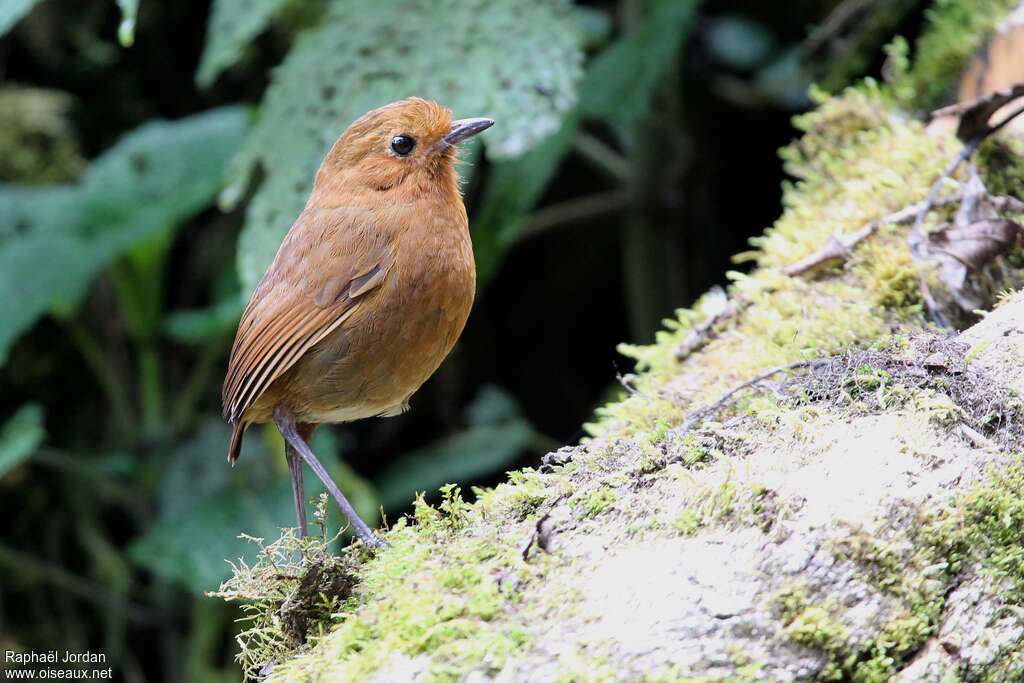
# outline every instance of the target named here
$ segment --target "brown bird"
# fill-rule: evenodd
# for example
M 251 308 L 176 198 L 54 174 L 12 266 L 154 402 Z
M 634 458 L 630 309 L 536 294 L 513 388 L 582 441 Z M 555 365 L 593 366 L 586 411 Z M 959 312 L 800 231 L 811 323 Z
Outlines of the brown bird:
M 307 445 L 318 424 L 347 422 L 370 417 L 396 415 L 408 409 L 410 397 L 438 368 L 462 332 L 475 296 L 475 269 L 467 218 L 455 168 L 455 145 L 493 125 L 491 118 L 453 120 L 449 109 L 424 99 L 410 98 L 373 110 L 352 123 L 331 148 L 316 173 L 314 187 L 304 209 L 291 227 L 243 313 L 233 345 L 222 395 L 224 415 L 234 426 L 227 459 L 235 464 L 247 426 L 273 420 L 284 437 L 300 535 L 307 533 L 301 461 L 319 477 L 340 506 L 358 537 L 369 546 L 383 545 L 350 504 Z

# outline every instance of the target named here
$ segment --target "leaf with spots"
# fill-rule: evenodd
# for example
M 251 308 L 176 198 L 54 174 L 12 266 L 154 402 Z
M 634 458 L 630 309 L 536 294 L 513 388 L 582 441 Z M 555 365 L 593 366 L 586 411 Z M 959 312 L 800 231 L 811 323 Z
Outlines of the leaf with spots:
M 457 116 L 493 116 L 498 122 L 483 140 L 492 159 L 520 156 L 558 129 L 565 114 L 574 107 L 582 59 L 578 29 L 569 0 L 503 0 L 398 0 L 386 3 L 355 0 L 331 4 L 321 25 L 300 35 L 295 46 L 275 73 L 263 103 L 260 118 L 236 163 L 236 184 L 227 194 L 236 198 L 253 170 L 260 168 L 264 177 L 250 205 L 237 259 L 244 287 L 252 288 L 269 264 L 282 238 L 305 203 L 316 168 L 329 147 L 349 123 L 368 110 L 411 95 L 434 99 L 451 108 Z

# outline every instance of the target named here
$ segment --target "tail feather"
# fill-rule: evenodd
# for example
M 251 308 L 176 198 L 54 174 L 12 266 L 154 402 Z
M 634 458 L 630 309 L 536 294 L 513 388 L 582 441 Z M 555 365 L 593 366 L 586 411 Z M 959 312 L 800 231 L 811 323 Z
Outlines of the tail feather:
M 244 434 L 247 424 L 240 420 L 232 424 L 233 429 L 230 441 L 228 453 L 228 462 L 233 466 L 239 458 Z

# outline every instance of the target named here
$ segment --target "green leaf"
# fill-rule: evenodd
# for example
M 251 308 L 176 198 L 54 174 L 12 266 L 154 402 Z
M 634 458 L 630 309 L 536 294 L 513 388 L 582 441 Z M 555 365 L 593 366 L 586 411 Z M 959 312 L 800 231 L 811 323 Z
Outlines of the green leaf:
M 253 38 L 260 34 L 281 11 L 288 4 L 289 0 L 214 0 L 209 21 L 204 49 L 196 76 L 196 83 L 205 88 L 212 84 L 221 72 L 236 63 Z
M 0 478 L 31 456 L 42 442 L 45 436 L 45 432 L 43 424 L 43 410 L 38 404 L 28 403 L 20 407 L 0 428 Z
M 485 386 L 467 410 L 468 429 L 400 457 L 381 471 L 375 481 L 384 509 L 403 508 L 409 504 L 417 491 L 432 491 L 444 484 L 452 482 L 471 482 L 481 477 L 499 472 L 518 458 L 528 446 L 534 434 L 530 425 L 521 415 L 514 399 L 501 389 L 493 386 Z
M 0 4 L 0 38 L 4 35 L 37 4 L 40 0 L 3 0 Z
M 215 110 L 176 122 L 152 122 L 132 132 L 87 168 L 80 185 L 33 188 L 0 185 L 0 287 L 9 303 L 0 321 L 0 364 L 13 340 L 50 309 L 65 315 L 75 308 L 95 274 L 122 253 L 184 220 L 209 204 L 222 185 L 222 173 L 226 160 L 237 151 L 246 127 L 246 112 L 238 107 Z
M 478 286 L 482 288 L 497 271 L 505 252 L 519 234 L 531 211 L 538 201 L 571 146 L 578 130 L 578 117 L 571 115 L 565 119 L 559 131 L 532 150 L 516 159 L 495 161 L 489 172 L 487 184 L 471 222 L 477 270 Z
M 254 560 L 259 548 L 238 536 L 242 533 L 268 539 L 276 539 L 282 528 L 294 526 L 295 517 L 292 494 L 280 438 L 273 427 L 269 428 L 270 439 L 261 439 L 260 429 L 249 429 L 245 451 L 236 468 L 229 467 L 225 458 L 230 431 L 225 423 L 212 419 L 203 424 L 193 438 L 183 443 L 170 455 L 168 467 L 161 478 L 160 515 L 156 523 L 130 545 L 128 552 L 133 561 L 168 579 L 180 582 L 197 593 L 215 589 L 229 574 L 228 560 Z M 366 521 L 372 524 L 376 519 L 377 504 L 374 489 L 347 468 L 337 463 L 338 442 L 328 430 L 320 430 L 310 445 Z M 313 499 L 325 490 L 307 468 L 304 477 L 306 498 Z M 329 508 L 335 530 L 343 523 L 332 501 Z M 311 518 L 312 505 L 307 501 L 307 511 Z
M 596 57 L 589 67 L 581 91 L 580 110 L 584 117 L 600 119 L 609 123 L 622 135 L 628 135 L 638 121 L 649 109 L 656 86 L 678 55 L 681 47 L 691 28 L 698 0 L 658 0 L 651 3 L 651 8 L 639 26 L 614 43 Z
M 558 129 L 564 114 L 574 106 L 583 57 L 569 0 L 502 0 L 395 0 L 391 2 L 351 0 L 332 3 L 321 25 L 300 35 L 293 49 L 276 72 L 263 102 L 260 118 L 236 163 L 237 184 L 225 194 L 239 196 L 239 188 L 257 166 L 264 172 L 263 180 L 250 205 L 237 259 L 244 289 L 251 290 L 270 262 L 282 238 L 304 205 L 317 167 L 326 151 L 348 124 L 368 110 L 411 95 L 434 99 L 451 108 L 457 116 L 493 115 L 498 124 L 483 138 L 492 159 L 519 156 Z

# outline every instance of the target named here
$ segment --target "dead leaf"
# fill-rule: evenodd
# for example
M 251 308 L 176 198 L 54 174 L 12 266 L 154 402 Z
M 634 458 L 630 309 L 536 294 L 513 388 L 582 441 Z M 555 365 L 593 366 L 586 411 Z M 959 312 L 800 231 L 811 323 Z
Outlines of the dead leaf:
M 950 116 L 960 116 L 956 135 L 962 142 L 967 143 L 983 139 L 1021 112 L 1019 109 L 1004 116 L 996 123 L 990 123 L 993 114 L 1015 100 L 1024 96 L 1024 83 L 1018 83 L 996 90 L 976 99 L 942 108 L 932 113 L 932 119 Z
M 979 220 L 964 226 L 947 225 L 927 235 L 929 259 L 938 264 L 940 281 L 946 286 L 953 299 L 963 311 L 968 312 L 985 307 L 986 303 L 969 276 L 992 263 L 996 258 L 1005 254 L 1018 243 L 1024 229 L 1018 224 L 1005 218 Z
M 975 222 L 963 227 L 947 226 L 928 235 L 929 245 L 932 250 L 953 257 L 971 271 L 979 270 L 996 257 L 1005 253 L 1015 245 L 1021 233 L 1022 227 L 1013 221 L 1006 219 L 988 219 Z

